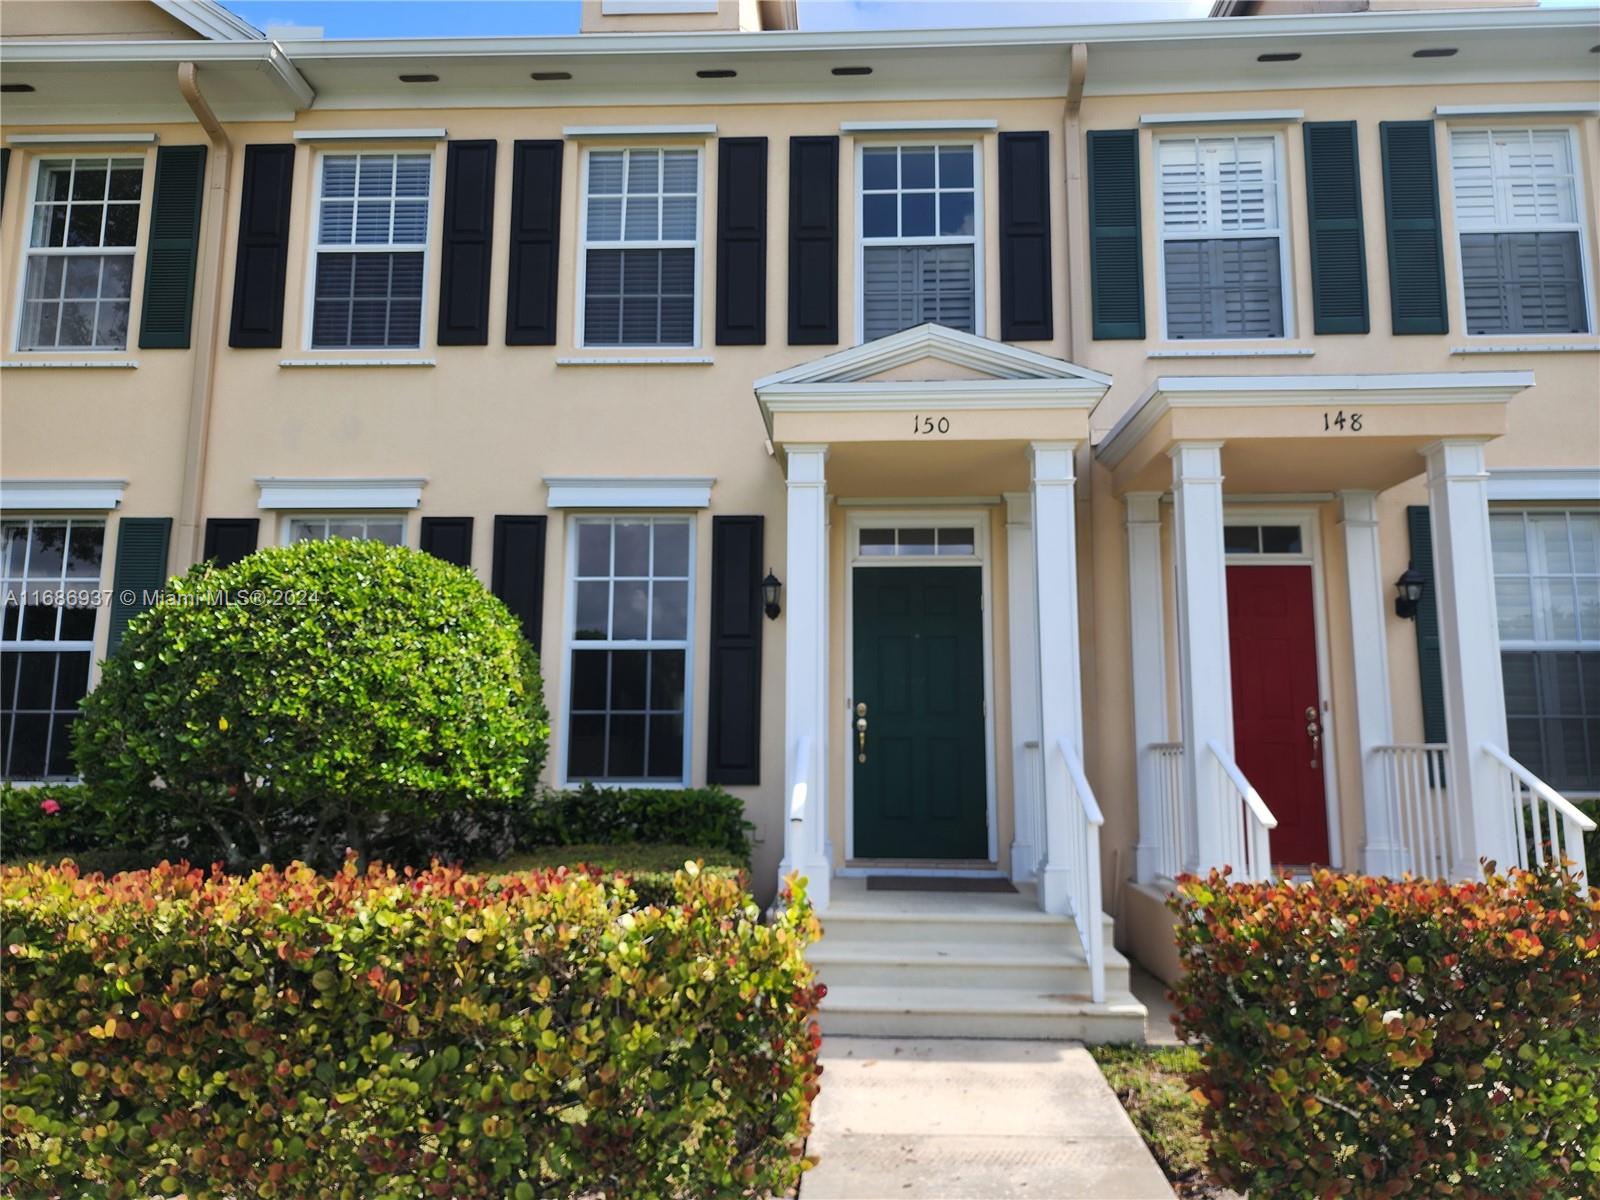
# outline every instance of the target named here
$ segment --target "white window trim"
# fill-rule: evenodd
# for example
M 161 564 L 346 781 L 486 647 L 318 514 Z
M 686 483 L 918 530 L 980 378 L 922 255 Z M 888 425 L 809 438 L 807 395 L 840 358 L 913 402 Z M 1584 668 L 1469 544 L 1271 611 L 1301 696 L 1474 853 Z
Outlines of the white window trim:
M 552 731 L 556 739 L 556 776 L 558 788 L 570 789 L 588 782 L 598 788 L 679 790 L 693 786 L 694 770 L 693 753 L 696 722 L 695 685 L 695 664 L 698 651 L 698 520 L 694 513 L 608 510 L 587 515 L 618 523 L 630 520 L 679 520 L 689 530 L 687 570 L 683 721 L 682 776 L 678 781 L 650 780 L 646 781 L 572 780 L 568 770 L 573 675 L 572 658 L 575 649 L 676 649 L 676 645 L 657 645 L 655 641 L 578 641 L 573 637 L 576 611 L 577 559 L 578 529 L 585 514 L 575 511 L 566 522 L 563 591 L 564 616 L 562 624 L 561 697 L 555 708 Z
M 613 141 L 598 147 L 583 146 L 579 155 L 577 260 L 575 273 L 577 289 L 574 316 L 574 340 L 576 348 L 624 353 L 632 350 L 691 351 L 702 348 L 705 294 L 703 273 L 707 150 L 701 145 L 681 146 L 664 145 L 656 141 L 627 139 Z M 588 239 L 587 220 L 589 193 L 589 158 L 598 148 L 601 152 L 692 149 L 697 155 L 694 254 L 693 341 L 687 345 L 631 343 L 588 345 L 585 328 Z M 680 240 L 658 240 L 651 242 L 606 242 L 593 247 L 600 249 L 649 249 L 686 248 Z M 625 175 L 623 197 L 627 195 Z
M 420 507 L 420 494 L 427 481 L 424 477 L 315 478 L 255 477 L 259 489 L 258 508 L 264 510 L 281 510 L 307 515 L 320 511 L 359 511 L 408 510 Z
M 128 480 L 122 479 L 0 479 L 0 514 L 34 517 L 41 512 L 61 512 L 75 514 L 94 512 L 107 513 L 120 507 Z
M 312 212 L 311 224 L 306 237 L 306 267 L 303 288 L 302 351 L 336 357 L 370 354 L 376 357 L 391 356 L 397 351 L 428 349 L 429 343 L 435 229 L 441 227 L 442 198 L 439 193 L 437 151 L 379 147 L 368 150 L 359 145 L 315 149 L 310 166 Z M 423 254 L 418 341 L 415 346 L 376 346 L 372 347 L 330 346 L 318 347 L 313 344 L 317 265 L 319 253 L 415 253 L 419 251 Z M 370 154 L 397 156 L 408 154 L 427 157 L 429 165 L 426 230 L 422 244 L 325 244 L 320 241 L 322 204 L 322 163 L 328 157 Z
M 869 240 L 864 236 L 864 152 L 869 149 L 910 145 L 939 147 L 950 146 L 970 147 L 973 153 L 974 231 L 972 235 L 939 235 L 915 238 L 871 238 L 871 246 L 970 245 L 974 246 L 974 304 L 973 335 L 987 338 L 986 309 L 985 168 L 984 142 L 980 137 L 938 136 L 918 137 L 909 132 L 899 136 L 855 140 L 853 189 L 855 218 L 854 253 L 854 333 L 856 346 L 865 344 L 864 255 Z M 935 222 L 939 218 L 935 206 Z
M 54 365 L 67 365 L 62 355 L 127 355 L 133 348 L 135 331 L 142 316 L 142 290 L 139 286 L 138 273 L 140 244 L 146 233 L 149 204 L 148 189 L 153 187 L 154 174 L 147 150 L 135 143 L 121 156 L 116 148 L 124 142 L 119 141 L 91 153 L 34 154 L 28 164 L 25 193 L 21 196 L 19 268 L 15 285 L 14 322 L 12 326 L 10 345 L 14 353 L 55 357 Z M 23 347 L 21 335 L 26 318 L 25 297 L 29 262 L 35 254 L 63 257 L 115 254 L 126 255 L 130 260 L 130 288 L 127 342 L 120 348 L 104 347 L 56 346 L 31 349 Z M 32 248 L 31 234 L 40 168 L 44 162 L 62 159 L 123 157 L 141 160 L 141 183 L 134 245 L 127 247 Z M 135 361 L 103 365 L 138 366 Z M 12 367 L 29 364 L 29 360 L 5 364 Z M 137 143 L 139 135 L 129 135 Z
M 1487 488 L 1489 502 L 1544 501 L 1572 501 L 1600 506 L 1600 467 L 1547 467 L 1543 468 L 1494 468 L 1490 470 Z
M 1530 508 L 1523 504 L 1507 504 L 1491 510 L 1492 515 L 1504 516 L 1515 515 L 1523 518 L 1524 549 L 1527 556 L 1527 571 L 1502 574 L 1491 564 L 1491 574 L 1497 586 L 1501 578 L 1529 580 L 1533 636 L 1529 638 L 1506 638 L 1497 627 L 1496 634 L 1500 649 L 1518 652 L 1550 651 L 1559 652 L 1581 651 L 1588 652 L 1600 651 L 1600 636 L 1562 639 L 1541 635 L 1541 627 L 1544 623 L 1531 581 L 1537 578 L 1574 580 L 1586 574 L 1573 569 L 1561 574 L 1547 570 L 1543 540 L 1528 537 L 1528 520 L 1530 516 L 1561 515 L 1566 518 L 1570 553 L 1571 547 L 1570 518 L 1575 515 L 1595 515 L 1600 511 L 1593 506 L 1573 505 L 1544 508 Z M 1575 615 L 1580 624 L 1582 634 L 1581 615 Z
M 1165 229 L 1161 206 L 1160 145 L 1166 141 L 1201 141 L 1223 137 L 1262 137 L 1264 131 L 1247 129 L 1236 133 L 1214 130 L 1192 135 L 1158 135 L 1151 141 L 1151 173 L 1155 186 L 1157 303 L 1161 340 L 1170 346 L 1191 347 L 1276 344 L 1296 339 L 1295 287 L 1288 225 L 1289 209 L 1287 190 L 1288 165 L 1285 139 L 1280 132 L 1267 133 L 1273 141 L 1278 212 L 1276 232 L 1246 230 L 1197 233 L 1182 232 L 1169 235 Z M 1254 337 L 1172 338 L 1168 330 L 1164 247 L 1168 240 L 1215 240 L 1273 236 L 1278 239 L 1283 333 L 1277 337 Z
M 716 481 L 714 477 L 625 477 L 547 476 L 543 480 L 548 489 L 547 509 L 620 509 L 643 510 L 676 509 L 701 509 L 709 507 L 711 490 Z
M 1595 337 L 1597 308 L 1590 259 L 1588 223 L 1583 216 L 1588 213 L 1583 176 L 1585 160 L 1575 127 L 1568 125 L 1553 126 L 1526 122 L 1500 121 L 1493 123 L 1449 124 L 1445 128 L 1446 163 L 1450 181 L 1450 202 L 1455 235 L 1450 251 L 1454 261 L 1457 284 L 1454 303 L 1455 317 L 1462 332 L 1472 343 L 1485 344 L 1522 342 L 1531 337 L 1569 338 L 1575 336 Z M 1578 237 L 1578 255 L 1582 279 L 1580 291 L 1585 310 L 1586 333 L 1575 334 L 1571 332 L 1472 334 L 1467 321 L 1464 268 L 1460 238 L 1469 233 L 1570 232 L 1576 230 Z M 1568 139 L 1577 222 L 1554 225 L 1524 225 L 1463 228 L 1459 219 L 1453 151 L 1453 135 L 1457 133 L 1493 133 L 1508 130 L 1538 130 L 1552 128 L 1563 129 Z

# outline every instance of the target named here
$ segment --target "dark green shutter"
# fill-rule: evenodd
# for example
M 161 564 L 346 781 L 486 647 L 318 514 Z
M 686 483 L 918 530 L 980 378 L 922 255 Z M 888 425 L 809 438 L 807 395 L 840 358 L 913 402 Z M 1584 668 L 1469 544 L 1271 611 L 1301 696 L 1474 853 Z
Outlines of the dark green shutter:
M 2 148 L 0 152 L 0 209 L 3 209 L 4 194 L 9 175 L 9 164 L 11 153 L 10 148 Z
M 1365 334 L 1370 330 L 1356 122 L 1308 122 L 1303 126 L 1306 155 L 1306 182 L 1315 334 Z
M 1407 507 L 1407 519 L 1410 538 L 1411 567 L 1425 578 L 1415 618 L 1424 733 L 1424 742 L 1443 743 L 1447 740 L 1440 646 L 1440 630 L 1436 597 L 1429 508 L 1425 505 Z
M 1090 226 L 1090 261 L 1093 337 L 1098 340 L 1145 338 L 1143 302 L 1139 183 L 1139 139 L 1138 130 L 1098 130 L 1087 133 L 1087 158 Z
M 169 518 L 124 518 L 119 520 L 107 654 L 114 654 L 131 619 L 154 603 L 156 591 L 166 584 L 168 549 L 173 521 Z
M 202 146 L 163 147 L 158 151 L 139 343 L 141 348 L 189 348 L 207 148 Z
M 1448 330 L 1433 121 L 1381 122 L 1380 135 L 1382 150 L 1392 324 L 1394 334 L 1445 334 Z

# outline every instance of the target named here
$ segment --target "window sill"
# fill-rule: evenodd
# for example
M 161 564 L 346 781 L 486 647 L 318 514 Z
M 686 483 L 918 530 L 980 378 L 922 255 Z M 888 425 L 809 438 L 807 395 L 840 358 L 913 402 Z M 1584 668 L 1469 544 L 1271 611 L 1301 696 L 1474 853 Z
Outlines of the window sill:
M 1315 349 L 1302 347 L 1249 347 L 1241 346 L 1224 348 L 1164 349 L 1150 350 L 1146 358 L 1156 359 L 1199 358 L 1269 358 L 1310 357 L 1315 354 Z
M 312 359 L 285 359 L 279 361 L 279 368 L 379 368 L 410 367 L 435 367 L 438 360 L 430 358 L 316 358 Z
M 1450 356 L 1482 354 L 1532 353 L 1600 353 L 1600 341 L 1590 342 L 1539 343 L 1535 342 L 1494 342 L 1486 339 L 1482 344 L 1452 346 L 1449 351 Z
M 709 366 L 714 364 L 714 357 L 709 355 L 695 356 L 673 355 L 619 355 L 615 356 L 593 356 L 557 357 L 556 365 L 562 367 L 653 365 Z
M 131 359 L 105 360 L 73 359 L 16 359 L 0 361 L 0 368 L 7 369 L 133 369 L 139 367 L 139 361 Z

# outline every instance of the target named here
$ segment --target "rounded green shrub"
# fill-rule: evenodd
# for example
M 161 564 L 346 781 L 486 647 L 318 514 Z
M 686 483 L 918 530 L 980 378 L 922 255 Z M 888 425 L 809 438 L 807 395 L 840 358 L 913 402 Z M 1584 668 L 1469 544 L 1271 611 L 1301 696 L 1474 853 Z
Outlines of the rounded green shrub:
M 364 541 L 328 540 L 262 550 L 225 569 L 203 563 L 172 583 L 162 601 L 135 618 L 84 707 L 74 735 L 78 767 L 92 792 L 137 803 L 192 861 L 214 853 L 236 867 L 298 858 L 327 867 L 351 847 L 364 857 L 373 851 L 446 854 L 524 797 L 542 762 L 548 728 L 536 659 L 515 618 L 470 572 L 421 552 Z

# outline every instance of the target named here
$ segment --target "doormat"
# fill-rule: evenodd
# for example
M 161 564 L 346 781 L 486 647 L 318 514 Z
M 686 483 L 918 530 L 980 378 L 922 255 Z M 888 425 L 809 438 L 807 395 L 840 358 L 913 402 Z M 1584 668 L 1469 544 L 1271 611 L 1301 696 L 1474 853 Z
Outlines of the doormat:
M 872 876 L 867 879 L 867 891 L 920 891 L 924 892 L 1017 893 L 1011 882 L 1003 878 L 973 877 L 920 877 L 898 876 Z

